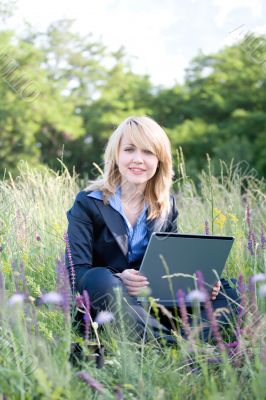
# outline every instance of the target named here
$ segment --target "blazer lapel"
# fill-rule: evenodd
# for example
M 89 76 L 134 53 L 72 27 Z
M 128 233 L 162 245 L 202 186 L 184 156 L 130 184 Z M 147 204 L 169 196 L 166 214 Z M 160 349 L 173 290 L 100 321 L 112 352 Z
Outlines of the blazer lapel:
M 102 201 L 95 201 L 95 202 L 107 226 L 114 237 L 120 248 L 125 257 L 127 258 L 128 248 L 128 236 L 126 230 L 125 224 L 121 215 L 109 205 L 105 205 Z

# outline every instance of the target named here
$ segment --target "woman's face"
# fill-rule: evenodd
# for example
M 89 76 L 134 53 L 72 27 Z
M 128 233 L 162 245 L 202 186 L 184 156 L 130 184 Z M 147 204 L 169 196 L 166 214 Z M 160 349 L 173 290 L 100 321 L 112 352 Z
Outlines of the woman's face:
M 150 151 L 146 149 L 142 149 L 136 146 L 128 140 L 127 136 L 123 135 L 120 143 L 118 159 L 118 166 L 120 173 L 122 177 L 122 182 L 128 182 L 136 184 L 144 184 L 149 180 L 155 175 L 158 164 L 158 159 L 156 155 Z

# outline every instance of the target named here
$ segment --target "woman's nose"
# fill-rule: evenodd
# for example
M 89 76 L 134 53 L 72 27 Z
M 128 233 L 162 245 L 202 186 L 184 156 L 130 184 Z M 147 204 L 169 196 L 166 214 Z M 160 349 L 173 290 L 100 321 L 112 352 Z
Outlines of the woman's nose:
M 143 161 L 143 156 L 141 152 L 142 151 L 136 151 L 135 153 L 134 151 L 133 160 L 135 162 L 142 163 Z

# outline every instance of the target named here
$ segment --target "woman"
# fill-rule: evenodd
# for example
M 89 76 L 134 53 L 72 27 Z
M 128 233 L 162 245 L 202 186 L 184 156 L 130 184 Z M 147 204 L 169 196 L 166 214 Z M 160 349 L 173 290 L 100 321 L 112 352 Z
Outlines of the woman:
M 68 212 L 68 235 L 73 264 L 69 271 L 71 280 L 75 279 L 75 288 L 80 294 L 86 289 L 90 297 L 92 318 L 96 317 L 97 311 L 109 308 L 115 311 L 117 303 L 117 292 L 113 289 L 118 288 L 122 289 L 123 316 L 131 330 L 131 335 L 136 334 L 142 337 L 146 328 L 157 338 L 163 333 L 169 342 L 173 341 L 169 329 L 147 313 L 137 301 L 137 293 L 148 286 L 148 281 L 138 271 L 152 231 L 177 232 L 177 211 L 175 199 L 170 193 L 173 175 L 170 142 L 164 130 L 151 118 L 144 116 L 142 117 L 129 117 L 120 124 L 110 137 L 105 150 L 103 178 L 92 182 L 86 189 L 78 193 L 73 206 Z M 217 282 L 212 291 L 211 297 L 215 308 L 228 305 L 223 295 L 218 301 L 221 283 Z M 227 296 L 232 297 L 232 290 L 226 282 L 222 289 L 228 291 Z M 70 267 L 67 256 L 67 266 Z

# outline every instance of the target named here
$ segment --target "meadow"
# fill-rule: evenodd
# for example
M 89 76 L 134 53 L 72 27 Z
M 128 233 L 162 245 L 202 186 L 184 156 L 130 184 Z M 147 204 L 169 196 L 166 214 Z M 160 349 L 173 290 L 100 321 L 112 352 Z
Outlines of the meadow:
M 3 399 L 132 399 L 250 399 L 266 400 L 266 289 L 265 252 L 266 203 L 265 180 L 257 178 L 257 173 L 244 163 L 227 165 L 221 161 L 220 176 L 213 177 L 211 161 L 207 160 L 205 170 L 199 174 L 197 182 L 191 180 L 187 174 L 182 152 L 178 152 L 178 168 L 174 185 L 179 213 L 178 228 L 180 232 L 233 235 L 236 239 L 224 273 L 226 278 L 237 278 L 241 301 L 240 311 L 227 336 L 223 336 L 222 343 L 202 343 L 197 336 L 197 327 L 192 327 L 188 338 L 182 337 L 176 329 L 177 346 L 170 347 L 158 342 L 137 343 L 129 340 L 125 329 L 116 330 L 115 324 L 105 323 L 101 332 L 95 323 L 90 322 L 88 337 L 94 337 L 106 349 L 103 368 L 96 368 L 95 357 L 90 354 L 90 339 L 82 339 L 72 327 L 71 303 L 61 299 L 71 299 L 64 271 L 65 232 L 67 227 L 66 212 L 71 206 L 78 191 L 87 185 L 74 173 L 70 173 L 63 164 L 58 172 L 42 167 L 30 168 L 24 161 L 19 164 L 19 176 L 15 179 L 7 174 L 6 179 L 0 182 L 1 207 L 0 212 L 0 317 L 1 321 L 0 334 L 0 393 Z M 78 362 L 70 362 L 71 343 L 79 343 L 86 356 Z

